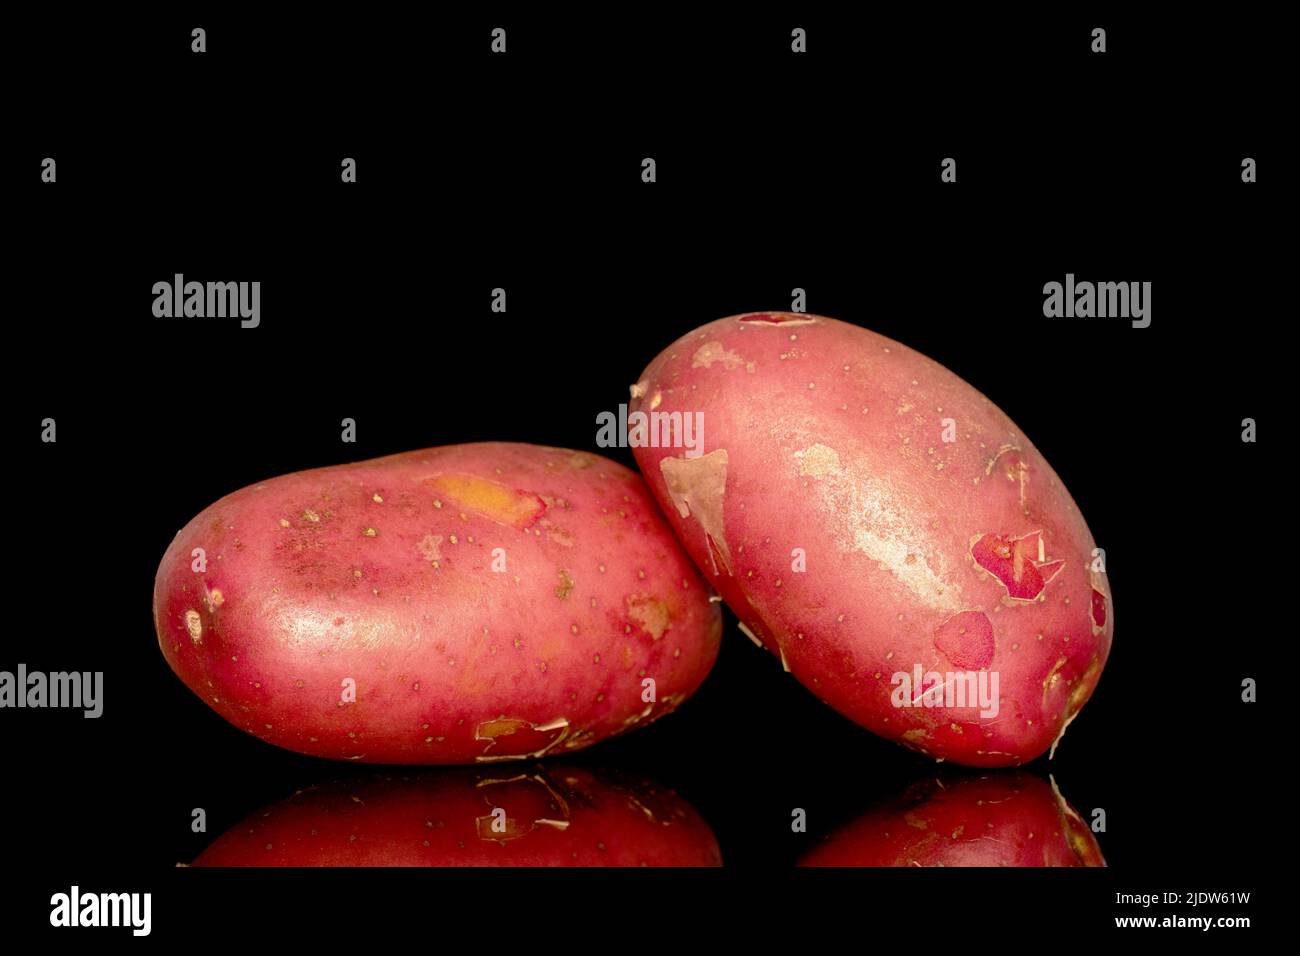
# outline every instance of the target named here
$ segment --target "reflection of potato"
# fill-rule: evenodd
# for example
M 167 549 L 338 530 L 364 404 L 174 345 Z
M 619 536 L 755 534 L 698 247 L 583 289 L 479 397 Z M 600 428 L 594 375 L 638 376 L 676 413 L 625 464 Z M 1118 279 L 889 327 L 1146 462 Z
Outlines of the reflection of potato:
M 543 765 L 429 771 L 376 777 L 309 788 L 254 814 L 222 835 L 193 864 L 202 866 L 717 866 L 722 859 L 711 829 L 682 798 L 645 781 L 550 762 Z
M 683 336 L 653 361 L 633 390 L 632 413 L 703 417 L 703 455 L 688 458 L 680 448 L 637 447 L 637 461 L 687 550 L 751 633 L 818 697 L 862 726 L 937 758 L 981 767 L 1025 764 L 1049 748 L 1090 696 L 1109 653 L 1114 622 L 1105 575 L 1092 570 L 1094 539 L 1059 477 L 1012 422 L 977 391 L 935 362 L 891 340 L 834 319 L 780 312 L 730 317 Z M 971 706 L 897 706 L 894 675 L 996 672 L 996 715 Z M 1027 401 L 1041 401 L 1037 382 L 1026 382 Z
M 951 776 L 920 781 L 899 798 L 875 809 L 833 834 L 799 861 L 805 866 L 1104 866 L 1105 862 L 1090 829 L 1054 787 L 1031 773 L 1020 771 L 965 777 Z
M 265 740 L 299 752 L 340 759 L 393 763 L 474 763 L 556 754 L 574 750 L 669 713 L 698 687 L 716 659 L 721 613 L 636 474 L 599 456 L 531 445 L 495 443 L 452 446 L 288 475 L 239 490 L 206 508 L 175 537 L 158 570 L 153 604 L 161 649 L 180 678 L 228 721 Z M 195 573 L 189 555 L 199 546 L 207 553 L 206 570 Z

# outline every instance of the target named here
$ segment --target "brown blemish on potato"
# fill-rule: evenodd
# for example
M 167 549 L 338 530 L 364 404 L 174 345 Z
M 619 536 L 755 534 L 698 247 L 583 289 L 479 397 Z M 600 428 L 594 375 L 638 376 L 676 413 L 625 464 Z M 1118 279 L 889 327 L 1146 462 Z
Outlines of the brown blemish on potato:
M 304 511 L 302 517 L 308 521 L 314 523 L 318 523 L 320 520 L 320 515 L 314 510 L 309 509 Z
M 193 609 L 187 609 L 184 616 L 186 628 L 194 644 L 202 644 L 202 621 L 200 613 Z
M 573 589 L 575 583 L 568 571 L 562 569 L 557 572 L 559 583 L 554 590 L 555 595 L 562 600 L 567 598 Z
M 569 734 L 569 721 L 562 716 L 543 724 L 538 724 L 522 719 L 502 716 L 493 720 L 481 722 L 475 730 L 475 739 L 488 741 L 483 753 L 475 757 L 477 762 L 492 762 L 504 760 L 540 758 L 564 740 Z M 548 733 L 557 732 L 545 746 L 529 753 L 513 754 L 488 754 L 500 738 L 526 730 L 538 733 Z
M 724 507 L 729 453 L 724 449 L 718 449 L 696 458 L 663 458 L 660 462 L 660 469 L 665 481 L 670 498 L 682 518 L 695 516 L 704 532 L 714 573 L 718 571 L 716 557 L 721 560 L 723 570 L 731 575 L 731 557 L 725 534 Z
M 475 739 L 494 741 L 499 736 L 512 734 L 521 728 L 534 726 L 528 721 L 516 718 L 502 718 L 481 722 L 475 733 Z
M 574 538 L 567 530 L 555 525 L 548 519 L 543 519 L 540 523 L 541 527 L 545 529 L 548 539 L 563 547 L 572 547 L 574 543 Z
M 281 528 L 287 528 L 291 527 L 291 523 L 287 519 L 281 518 L 278 523 Z
M 362 530 L 361 535 L 368 537 L 372 537 L 372 538 L 377 536 L 377 530 L 373 527 L 367 527 Z
M 638 622 L 644 630 L 650 634 L 653 640 L 657 641 L 670 626 L 671 619 L 667 605 L 656 598 L 648 596 L 634 596 L 625 599 L 629 616 Z

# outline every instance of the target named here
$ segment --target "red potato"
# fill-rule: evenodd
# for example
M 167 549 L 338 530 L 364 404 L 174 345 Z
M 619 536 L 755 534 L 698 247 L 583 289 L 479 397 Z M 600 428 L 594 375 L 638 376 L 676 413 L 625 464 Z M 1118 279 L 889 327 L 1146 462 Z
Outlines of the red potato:
M 1080 513 L 1057 475 L 1010 419 L 968 384 L 925 356 L 858 326 L 807 314 L 758 313 L 721 319 L 684 336 L 653 361 L 632 390 L 630 425 L 638 412 L 660 415 L 643 434 L 629 433 L 638 463 L 682 542 L 753 638 L 826 703 L 868 729 L 938 759 L 988 767 L 1024 764 L 1050 748 L 1089 698 L 1108 656 L 1114 615 L 1105 573 L 1094 569 L 1094 542 Z M 676 414 L 703 425 L 703 444 L 665 448 Z
M 684 799 L 650 782 L 561 764 L 535 768 L 457 769 L 407 776 L 389 776 L 311 787 L 254 814 L 222 835 L 195 860 L 194 866 L 223 867 L 246 866 L 720 866 L 721 854 L 711 829 Z
M 1026 867 L 1051 866 L 1106 866 L 1101 851 L 1089 827 L 1061 795 L 1053 780 L 1050 784 L 1027 772 L 1020 771 L 975 777 L 924 780 L 908 788 L 902 796 L 871 811 L 835 833 L 800 859 L 801 866 L 887 867 L 892 866 L 1003 866 Z
M 230 494 L 204 510 L 176 536 L 158 568 L 154 594 L 155 623 L 161 650 L 179 677 L 226 720 L 266 741 L 299 752 L 338 759 L 405 764 L 486 763 L 573 751 L 671 712 L 701 684 L 716 658 L 721 628 L 719 611 L 635 472 L 595 455 L 523 444 L 482 443 L 431 449 L 278 477 Z

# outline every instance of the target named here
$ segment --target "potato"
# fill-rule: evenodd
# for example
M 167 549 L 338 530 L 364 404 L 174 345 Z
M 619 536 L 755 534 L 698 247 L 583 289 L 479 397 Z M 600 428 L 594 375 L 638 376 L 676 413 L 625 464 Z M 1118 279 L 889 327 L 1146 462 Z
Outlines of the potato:
M 921 781 L 908 788 L 898 799 L 884 803 L 829 836 L 800 860 L 801 866 L 1015 866 L 1106 866 L 1101 851 L 1088 825 L 1064 799 L 1055 785 L 1022 770 L 976 777 L 948 777 Z
M 193 862 L 196 866 L 720 866 L 722 857 L 711 829 L 687 802 L 672 792 L 643 779 L 559 764 L 495 773 L 486 768 L 419 771 L 410 776 L 380 776 L 308 788 L 251 816 L 222 835 Z
M 612 461 L 580 452 L 512 443 L 482 443 L 431 449 L 282 476 L 242 489 L 207 507 L 176 536 L 158 568 L 154 594 L 155 624 L 161 649 L 176 674 L 227 721 L 271 743 L 306 754 L 367 762 L 422 764 L 496 762 L 573 751 L 671 712 L 701 684 L 717 656 L 721 617 L 703 582 L 673 537 L 638 475 Z
M 1110 649 L 1114 615 L 1105 574 L 1095 567 L 1094 541 L 1062 481 L 1014 424 L 976 390 L 933 361 L 887 338 L 836 320 L 806 314 L 762 313 L 724 318 L 687 334 L 655 359 L 632 390 L 629 444 L 679 537 L 749 634 L 823 701 L 866 728 L 938 759 L 986 767 L 1023 764 L 1053 745 L 1093 691 Z M 694 431 L 677 430 L 677 421 L 695 423 Z

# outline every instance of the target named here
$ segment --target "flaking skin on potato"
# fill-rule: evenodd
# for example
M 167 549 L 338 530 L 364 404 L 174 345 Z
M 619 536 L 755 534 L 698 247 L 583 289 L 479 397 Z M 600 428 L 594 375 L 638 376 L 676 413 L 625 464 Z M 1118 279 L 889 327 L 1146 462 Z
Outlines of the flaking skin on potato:
M 655 359 L 632 388 L 631 414 L 659 415 L 634 451 L 642 472 L 696 564 L 739 617 L 743 629 L 821 700 L 871 731 L 940 760 L 987 767 L 1025 764 L 1050 749 L 1092 693 L 1110 652 L 1114 618 L 1110 589 L 1087 525 L 1061 480 L 1014 423 L 978 391 L 939 364 L 893 340 L 835 319 L 800 313 L 753 313 L 720 319 L 683 336 Z M 688 449 L 663 442 L 675 416 L 698 416 L 704 443 Z
M 548 762 L 543 765 L 453 769 L 378 776 L 310 787 L 255 813 L 216 839 L 191 865 L 204 867 L 549 866 L 665 866 L 702 867 L 722 865 L 721 853 L 711 828 L 682 797 L 650 781 L 614 772 Z
M 405 764 L 489 763 L 568 753 L 671 713 L 701 684 L 717 656 L 720 612 L 636 473 L 606 459 L 582 452 L 514 443 L 482 443 L 436 448 L 280 476 L 239 490 L 208 506 L 176 535 L 157 570 L 153 612 L 160 648 L 173 670 L 202 700 L 232 724 L 268 742 L 302 753 L 358 762 Z

